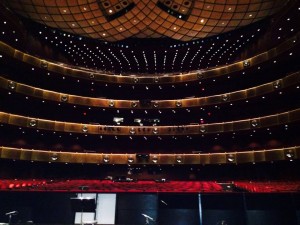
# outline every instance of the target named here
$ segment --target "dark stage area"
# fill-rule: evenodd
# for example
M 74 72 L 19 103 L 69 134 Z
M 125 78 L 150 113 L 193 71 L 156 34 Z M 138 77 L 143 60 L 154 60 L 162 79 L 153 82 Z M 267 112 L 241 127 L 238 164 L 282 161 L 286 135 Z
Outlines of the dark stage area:
M 295 193 L 273 194 L 233 193 L 215 194 L 131 194 L 122 193 L 117 195 L 116 214 L 116 224 L 125 225 L 145 225 L 145 218 L 142 214 L 147 215 L 155 220 L 149 220 L 149 224 L 197 225 L 219 225 L 223 224 L 234 225 L 299 225 L 300 205 L 300 194 Z M 75 213 L 72 209 L 71 198 L 76 195 L 68 193 L 39 193 L 17 192 L 1 192 L 0 195 L 1 202 L 0 207 L 0 221 L 8 223 L 9 216 L 4 214 L 13 211 L 18 211 L 17 215 L 12 216 L 11 224 L 74 224 Z

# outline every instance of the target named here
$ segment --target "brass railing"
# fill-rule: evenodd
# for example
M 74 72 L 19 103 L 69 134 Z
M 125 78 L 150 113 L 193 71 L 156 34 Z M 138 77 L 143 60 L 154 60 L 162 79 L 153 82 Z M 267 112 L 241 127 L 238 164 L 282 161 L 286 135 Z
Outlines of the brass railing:
M 219 153 L 184 154 L 149 154 L 141 159 L 140 159 L 138 154 L 121 154 L 99 153 L 85 153 L 54 151 L 39 150 L 4 147 L 0 147 L 0 158 L 3 159 L 21 160 L 32 161 L 46 162 L 69 163 L 103 164 L 122 164 L 126 165 L 131 164 L 149 164 L 170 165 L 193 164 L 205 165 L 208 164 L 232 164 L 253 163 L 285 160 L 290 161 L 295 160 L 300 158 L 300 146 L 293 147 L 274 149 L 267 150 L 243 151 Z
M 201 124 L 197 125 L 193 124 L 173 126 L 113 126 L 93 124 L 87 124 L 68 122 L 48 120 L 23 116 L 4 112 L 0 112 L 0 123 L 7 124 L 15 126 L 31 128 L 42 130 L 73 133 L 78 133 L 96 135 L 117 135 L 140 136 L 146 136 L 187 135 L 200 135 L 214 133 L 220 133 L 240 131 L 264 128 L 286 124 L 294 123 L 300 120 L 300 108 L 297 109 L 276 114 L 266 116 L 234 121 L 217 123 Z
M 155 108 L 159 109 L 166 108 L 180 108 L 195 107 L 219 104 L 250 99 L 284 89 L 297 84 L 300 83 L 300 71 L 294 73 L 277 80 L 247 89 L 216 95 L 204 97 L 198 97 L 185 99 L 165 100 L 151 100 L 151 104 L 146 106 L 140 103 L 139 100 L 122 100 L 99 98 L 88 97 L 56 92 L 35 87 L 9 80 L 3 77 L 0 77 L 0 88 L 6 89 L 11 92 L 15 92 L 24 95 L 51 101 L 67 103 L 74 105 L 81 105 L 93 107 L 108 108 L 132 108 L 130 109 L 139 108 Z

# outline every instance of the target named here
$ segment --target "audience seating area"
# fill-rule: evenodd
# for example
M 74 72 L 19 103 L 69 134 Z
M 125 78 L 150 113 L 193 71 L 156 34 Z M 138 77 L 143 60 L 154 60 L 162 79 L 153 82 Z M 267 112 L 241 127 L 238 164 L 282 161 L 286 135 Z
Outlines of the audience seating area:
M 248 192 L 261 193 L 267 193 L 286 192 L 300 192 L 300 182 L 298 181 L 284 181 L 286 182 L 280 181 L 264 182 L 260 182 L 254 181 L 256 182 L 248 181 L 236 181 L 238 182 L 234 182 L 234 185 L 239 188 L 243 189 Z
M 177 193 L 181 192 L 190 193 L 205 193 L 238 192 L 268 193 L 281 192 L 300 192 L 300 181 L 270 181 L 272 182 L 264 181 L 257 181 L 253 182 L 249 181 L 240 181 L 228 182 L 228 184 L 233 185 L 233 188 L 228 188 L 217 181 L 172 181 L 160 182 L 152 180 L 130 181 L 117 182 L 112 180 L 15 180 L 7 180 L 5 179 L 0 181 L 0 191 L 28 191 L 49 192 L 47 191 L 56 192 L 91 192 L 114 193 L 130 192 L 133 193 Z

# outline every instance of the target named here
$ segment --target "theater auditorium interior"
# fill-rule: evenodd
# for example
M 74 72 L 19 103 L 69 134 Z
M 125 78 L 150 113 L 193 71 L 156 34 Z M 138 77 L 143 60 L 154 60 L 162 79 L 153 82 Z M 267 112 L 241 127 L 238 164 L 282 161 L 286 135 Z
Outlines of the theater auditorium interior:
M 300 0 L 32 0 L 0 0 L 0 224 L 45 224 L 188 225 L 300 225 L 300 139 L 299 135 L 300 107 Z

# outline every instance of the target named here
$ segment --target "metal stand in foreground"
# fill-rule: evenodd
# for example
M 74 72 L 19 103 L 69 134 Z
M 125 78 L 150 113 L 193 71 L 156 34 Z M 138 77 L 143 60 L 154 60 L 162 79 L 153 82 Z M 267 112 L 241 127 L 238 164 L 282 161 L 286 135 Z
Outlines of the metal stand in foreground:
M 9 216 L 9 220 L 8 224 L 12 224 L 11 223 L 12 216 L 16 215 L 19 213 L 16 211 L 13 211 L 5 213 L 5 215 Z
M 150 220 L 155 222 L 155 220 L 151 217 L 145 214 L 141 214 L 143 217 L 144 215 L 145 221 L 145 225 L 146 225 L 150 224 Z

